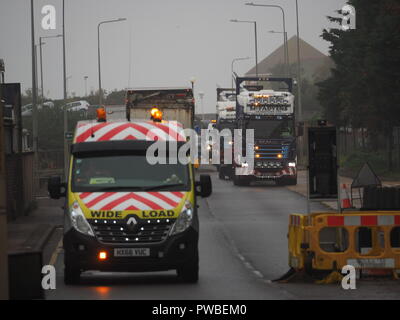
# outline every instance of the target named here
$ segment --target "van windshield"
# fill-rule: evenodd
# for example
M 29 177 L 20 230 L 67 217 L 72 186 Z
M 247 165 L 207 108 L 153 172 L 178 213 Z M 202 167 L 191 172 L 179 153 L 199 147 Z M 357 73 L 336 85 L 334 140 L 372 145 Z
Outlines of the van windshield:
M 79 156 L 75 156 L 73 161 L 72 182 L 72 192 L 107 192 L 130 191 L 190 191 L 189 165 L 176 164 L 157 164 L 153 165 L 149 164 L 144 154 L 123 154 L 123 155 Z

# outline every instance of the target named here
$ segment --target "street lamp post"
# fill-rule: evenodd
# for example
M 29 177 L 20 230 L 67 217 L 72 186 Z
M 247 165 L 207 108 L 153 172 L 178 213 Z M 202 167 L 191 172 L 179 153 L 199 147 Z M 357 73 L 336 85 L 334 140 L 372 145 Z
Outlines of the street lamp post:
M 43 82 L 44 84 L 43 75 L 43 61 L 42 54 L 43 56 L 42 49 L 42 45 L 46 44 L 43 41 L 42 43 L 42 39 L 57 38 L 64 36 L 60 34 L 58 34 L 60 35 L 39 37 L 40 56 L 40 64 L 41 82 L 41 96 L 42 104 L 44 101 L 44 91 Z
M 69 80 L 73 77 L 71 76 L 67 76 L 66 79 L 66 87 L 67 91 L 66 89 L 67 95 L 67 99 L 68 97 L 68 80 Z
M 68 142 L 66 138 L 66 135 L 68 131 L 68 122 L 66 106 L 67 94 L 67 86 L 66 63 L 66 53 L 65 22 L 65 0 L 62 0 L 62 15 L 63 19 L 62 26 L 63 50 L 63 98 L 64 102 L 63 115 L 63 128 L 64 138 L 63 136 L 64 142 L 64 173 L 65 181 L 67 181 L 69 164 L 68 163 L 69 154 L 68 147 Z
M 290 71 L 288 59 L 287 44 L 285 41 L 284 46 L 284 59 L 286 70 L 287 76 L 290 76 Z M 283 32 L 271 30 L 270 29 L 269 33 L 280 34 L 284 34 L 284 39 L 287 39 L 287 32 Z
M 256 66 L 255 64 L 256 73 L 257 78 L 258 76 L 258 52 L 257 35 L 257 22 L 255 21 L 247 21 L 243 20 L 231 19 L 230 22 L 241 23 L 252 23 L 254 24 L 255 42 L 255 60 Z
M 85 96 L 86 98 L 88 94 L 87 93 L 87 84 L 88 76 L 84 76 L 85 86 Z
M 302 116 L 302 108 L 301 89 L 301 64 L 300 49 L 300 45 L 299 26 L 299 22 L 298 5 L 298 1 L 296 0 L 296 11 L 297 31 L 297 56 L 298 64 L 297 62 L 298 72 L 297 86 L 298 90 L 298 117 L 299 121 L 302 121 L 303 117 Z
M 256 3 L 247 3 L 244 5 L 254 6 L 269 7 L 273 8 L 277 8 L 281 10 L 283 18 L 283 30 L 284 44 L 285 58 L 286 70 L 288 76 L 289 74 L 289 69 L 288 71 L 289 62 L 289 58 L 287 40 L 286 26 L 285 17 L 285 12 L 283 8 L 281 6 L 277 5 L 256 4 L 254 4 Z
M 42 42 L 42 37 L 39 37 L 39 41 L 40 55 L 40 68 L 41 86 L 41 103 L 45 102 L 44 101 L 43 84 L 43 67 L 42 50 L 42 46 L 46 44 L 47 43 Z
M 202 120 L 204 124 L 205 118 L 204 110 L 203 99 L 205 94 L 203 93 L 205 92 L 199 92 L 199 95 L 201 103 L 202 115 Z
M 249 57 L 245 57 L 243 58 L 236 58 L 232 60 L 231 65 L 231 74 L 232 88 L 234 88 L 234 83 L 233 79 L 234 79 L 233 75 L 234 71 L 233 69 L 234 65 L 234 62 L 238 61 L 247 60 L 251 58 Z
M 194 101 L 192 113 L 192 127 L 194 124 L 195 112 L 194 108 L 195 110 L 195 102 L 194 85 L 196 80 L 195 77 L 191 77 L 190 80 L 191 85 L 192 89 L 192 93 Z
M 120 18 L 116 19 L 103 21 L 98 24 L 98 68 L 99 86 L 99 105 L 102 105 L 102 93 L 101 74 L 101 64 L 100 45 L 100 27 L 102 24 L 118 22 L 124 21 L 127 19 L 125 18 Z

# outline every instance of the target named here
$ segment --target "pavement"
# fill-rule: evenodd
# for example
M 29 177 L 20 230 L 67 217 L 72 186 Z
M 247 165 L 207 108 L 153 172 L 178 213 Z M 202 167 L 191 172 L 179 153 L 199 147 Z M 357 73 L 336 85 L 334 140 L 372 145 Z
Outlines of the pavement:
M 295 192 L 300 194 L 305 197 L 307 197 L 307 186 L 306 182 L 307 170 L 298 170 L 298 184 L 295 186 L 287 186 L 288 189 Z M 351 178 L 339 176 L 339 186 L 346 184 L 348 191 L 350 195 L 350 187 L 354 179 Z M 321 201 L 321 203 L 330 209 L 337 210 L 337 201 Z M 382 181 L 382 186 L 400 186 L 400 181 Z M 358 208 L 361 206 L 358 200 L 355 200 L 354 206 Z M 358 196 L 358 191 L 356 191 L 356 192 Z
M 64 200 L 52 200 L 45 197 L 37 199 L 38 208 L 32 211 L 27 215 L 19 217 L 14 221 L 9 222 L 7 226 L 8 238 L 8 252 L 13 253 L 35 251 L 42 251 L 46 245 L 56 228 L 62 226 L 63 219 L 61 207 L 63 206 Z
M 299 172 L 299 186 L 281 187 L 271 183 L 254 184 L 248 187 L 236 187 L 229 181 L 219 180 L 213 167 L 203 169 L 201 173 L 210 173 L 213 185 L 213 195 L 206 199 L 199 199 L 200 239 L 200 279 L 198 284 L 182 284 L 177 280 L 175 271 L 151 273 L 118 273 L 89 271 L 82 274 L 80 286 L 66 286 L 63 282 L 63 263 L 62 236 L 63 200 L 39 199 L 39 208 L 29 215 L 9 224 L 9 250 L 29 250 L 36 247 L 44 247 L 45 254 L 44 262 L 55 266 L 57 273 L 57 290 L 46 291 L 46 299 L 148 299 L 174 300 L 197 299 L 387 299 L 400 299 L 397 281 L 357 281 L 357 290 L 343 290 L 340 285 L 317 285 L 313 283 L 296 283 L 282 284 L 271 281 L 278 278 L 288 271 L 287 235 L 289 213 L 306 213 L 307 205 L 305 197 L 305 171 Z M 312 203 L 311 207 L 312 211 L 327 211 L 326 204 Z M 341 183 L 351 183 L 351 179 L 344 178 Z

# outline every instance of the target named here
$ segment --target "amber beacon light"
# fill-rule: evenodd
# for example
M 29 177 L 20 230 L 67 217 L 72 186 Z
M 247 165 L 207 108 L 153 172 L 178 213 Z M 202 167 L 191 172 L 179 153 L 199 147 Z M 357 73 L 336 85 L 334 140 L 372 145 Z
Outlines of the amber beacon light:
M 155 107 L 153 108 L 152 108 L 150 112 L 151 116 L 151 119 L 154 121 L 161 122 L 163 117 L 163 115 L 162 111 Z

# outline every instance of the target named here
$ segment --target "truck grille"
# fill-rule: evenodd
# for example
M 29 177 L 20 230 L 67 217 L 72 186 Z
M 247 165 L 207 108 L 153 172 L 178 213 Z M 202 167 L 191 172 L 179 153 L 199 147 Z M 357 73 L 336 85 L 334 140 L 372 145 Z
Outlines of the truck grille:
M 142 220 L 136 219 L 137 223 L 132 229 L 127 226 L 126 220 L 99 220 L 89 221 L 98 240 L 104 243 L 149 243 L 160 242 L 166 239 L 176 219 L 160 219 Z
M 261 145 L 257 144 L 257 145 L 259 149 L 255 152 L 261 156 L 255 160 L 261 159 L 276 160 L 278 159 L 278 154 L 279 154 L 283 155 L 281 159 L 285 159 L 289 158 L 289 146 L 287 145 Z

